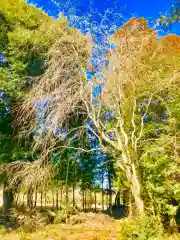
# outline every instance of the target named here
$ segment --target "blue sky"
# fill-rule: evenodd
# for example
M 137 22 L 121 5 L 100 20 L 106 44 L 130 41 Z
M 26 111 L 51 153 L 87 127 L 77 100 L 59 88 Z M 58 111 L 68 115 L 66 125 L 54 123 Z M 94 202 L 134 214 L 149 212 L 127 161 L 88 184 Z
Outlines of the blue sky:
M 143 16 L 151 21 L 158 18 L 160 12 L 165 13 L 168 11 L 171 1 L 169 0 L 148 0 L 150 1 L 144 0 L 103 0 L 63 0 L 30 0 L 30 2 L 44 9 L 50 15 L 56 17 L 59 11 L 64 12 L 68 17 L 70 11 L 69 10 L 74 8 L 76 11 L 76 15 L 80 16 L 85 15 L 90 12 L 91 9 L 95 9 L 102 14 L 108 9 L 112 9 L 114 13 L 122 13 L 124 21 L 128 20 L 132 16 L 142 17 Z M 174 24 L 170 32 L 180 35 L 180 24 Z M 98 21 L 98 18 L 95 19 Z

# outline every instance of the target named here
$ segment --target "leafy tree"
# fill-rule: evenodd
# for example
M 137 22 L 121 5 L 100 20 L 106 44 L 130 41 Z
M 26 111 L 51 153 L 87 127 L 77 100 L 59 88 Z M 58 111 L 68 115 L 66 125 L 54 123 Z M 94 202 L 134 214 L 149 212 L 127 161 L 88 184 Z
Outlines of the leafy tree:
M 177 44 L 174 45 L 168 42 L 168 37 L 161 40 L 157 40 L 156 33 L 153 29 L 148 29 L 147 22 L 142 19 L 132 19 L 126 24 L 112 37 L 117 47 L 109 56 L 109 66 L 104 72 L 104 87 L 103 92 L 98 99 L 99 103 L 94 109 L 84 97 L 85 104 L 87 107 L 88 114 L 96 127 L 99 137 L 99 141 L 106 152 L 107 148 L 106 144 L 110 146 L 110 151 L 114 151 L 119 168 L 125 173 L 126 179 L 132 194 L 133 199 L 137 212 L 143 215 L 145 207 L 142 195 L 143 190 L 141 164 L 141 159 L 143 155 L 143 150 L 142 146 L 151 139 L 155 141 L 163 139 L 163 134 L 168 134 L 173 142 L 176 137 L 176 131 L 172 133 L 171 128 L 177 129 L 178 118 L 176 118 L 173 112 L 176 108 L 178 112 L 177 104 L 179 96 L 176 90 L 179 85 L 179 77 L 178 73 L 179 65 L 179 53 Z M 114 118 L 108 123 L 104 118 L 104 114 L 108 111 L 114 111 Z M 170 44 L 171 48 L 166 49 L 166 43 Z M 166 98 L 173 100 L 172 105 Z M 170 58 L 173 54 L 174 58 Z
M 54 20 L 38 9 L 33 6 L 29 6 L 23 0 L 7 1 L 5 0 L 0 2 L 0 53 L 1 57 L 0 66 L 0 93 L 2 97 L 0 99 L 0 120 L 0 143 L 1 147 L 0 156 L 1 166 L 2 172 L 6 167 L 6 171 L 11 165 L 4 165 L 4 163 L 11 163 L 15 161 L 28 162 L 32 162 L 33 158 L 32 154 L 29 150 L 29 144 L 32 138 L 27 139 L 23 138 L 18 140 L 16 135 L 18 131 L 19 116 L 17 112 L 25 93 L 35 80 L 35 77 L 37 77 L 43 73 L 46 67 L 48 58 L 47 52 L 50 47 L 58 37 L 61 37 L 64 31 L 68 31 L 67 23 L 66 19 L 61 16 L 56 20 Z M 17 180 L 17 184 L 20 178 L 12 169 L 13 178 Z M 10 170 L 5 172 L 10 176 Z

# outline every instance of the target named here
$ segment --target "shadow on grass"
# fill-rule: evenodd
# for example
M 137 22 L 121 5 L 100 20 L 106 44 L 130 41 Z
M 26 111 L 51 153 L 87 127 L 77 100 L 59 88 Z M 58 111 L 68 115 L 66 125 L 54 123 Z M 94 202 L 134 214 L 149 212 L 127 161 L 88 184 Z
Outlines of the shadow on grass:
M 102 209 L 101 213 L 112 217 L 115 219 L 120 219 L 124 217 L 125 217 L 125 210 L 124 206 L 120 205 L 121 206 L 112 206 L 112 207 L 111 209 L 103 210 Z

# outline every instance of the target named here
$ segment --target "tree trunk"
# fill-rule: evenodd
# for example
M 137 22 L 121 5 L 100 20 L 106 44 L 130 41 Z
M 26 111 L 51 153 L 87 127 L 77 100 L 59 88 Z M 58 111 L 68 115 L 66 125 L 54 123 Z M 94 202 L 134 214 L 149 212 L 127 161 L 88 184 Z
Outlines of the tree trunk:
M 35 196 L 34 207 L 36 207 L 37 203 L 38 190 L 38 186 L 36 186 L 35 192 Z
M 56 208 L 58 211 L 59 206 L 58 205 L 59 200 L 58 202 L 58 188 L 56 186 Z
M 14 198 L 14 204 L 17 205 L 19 204 L 19 194 L 17 192 Z
M 75 184 L 73 182 L 73 210 L 75 207 Z
M 60 208 L 61 210 L 63 199 L 63 186 L 62 184 L 60 191 Z
M 41 187 L 41 194 L 40 192 L 41 196 L 41 209 L 43 205 L 43 192 Z
M 95 189 L 94 195 L 94 199 L 95 211 L 96 213 L 96 198 L 97 200 L 96 195 L 96 191 Z
M 112 188 L 111 175 L 109 170 L 108 172 L 108 176 L 109 190 L 109 204 L 108 202 L 109 206 L 110 211 L 112 208 Z
M 134 198 L 136 210 L 137 210 L 137 214 L 141 215 L 141 216 L 145 214 L 144 211 L 144 202 L 142 198 L 141 197 L 141 187 L 134 164 L 132 164 L 132 176 L 131 187 L 132 197 Z
M 131 189 L 132 197 L 134 200 L 135 207 L 136 209 L 137 215 L 141 215 L 142 217 L 145 213 L 144 212 L 144 202 L 142 198 L 141 197 L 141 186 L 138 177 L 136 169 L 134 164 L 131 158 L 131 156 L 128 151 L 127 149 L 126 151 L 122 151 L 122 159 L 125 164 L 126 174 L 127 179 L 131 185 Z
M 103 190 L 104 186 L 104 171 L 102 169 L 102 210 L 104 210 L 104 188 Z
M 73 211 L 74 211 L 76 203 L 75 200 L 75 196 L 76 182 L 76 159 L 75 161 L 74 169 L 73 178 Z
M 10 211 L 11 208 L 13 203 L 13 194 L 12 189 L 8 189 L 8 185 L 7 182 L 4 182 L 3 193 L 3 216 L 6 218 L 8 218 Z
M 85 211 L 86 213 L 87 205 L 87 190 L 85 190 L 84 195 L 84 199 L 85 207 Z
M 120 207 L 120 190 L 118 190 L 118 191 L 115 198 L 115 205 L 116 207 Z
M 68 208 L 69 200 L 69 188 L 67 182 L 66 184 L 66 190 L 65 188 L 66 192 L 66 197 L 65 195 L 66 201 L 66 210 Z
M 25 204 L 25 193 L 23 193 L 23 207 Z
M 45 195 L 44 193 L 45 203 L 45 209 L 47 206 L 47 190 L 45 188 Z
M 52 196 L 53 206 L 53 210 L 54 208 L 54 202 L 55 204 L 54 197 L 54 187 L 52 190 Z
M 82 202 L 83 212 L 85 209 L 85 200 L 84 202 L 85 199 L 84 194 L 84 190 L 82 190 Z
M 27 196 L 27 205 L 29 209 L 32 209 L 33 205 L 33 189 L 31 185 L 28 189 Z

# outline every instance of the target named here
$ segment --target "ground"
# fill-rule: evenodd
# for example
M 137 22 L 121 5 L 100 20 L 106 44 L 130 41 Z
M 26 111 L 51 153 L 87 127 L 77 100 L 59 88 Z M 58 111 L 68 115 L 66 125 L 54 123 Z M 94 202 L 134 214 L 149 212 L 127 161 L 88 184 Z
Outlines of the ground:
M 111 218 L 107 216 L 103 216 L 102 214 L 88 214 L 84 223 L 78 224 L 55 224 L 40 228 L 39 230 L 33 233 L 26 233 L 20 230 L 9 233 L 4 234 L 0 235 L 0 240 L 119 240 L 120 230 L 120 222 Z

